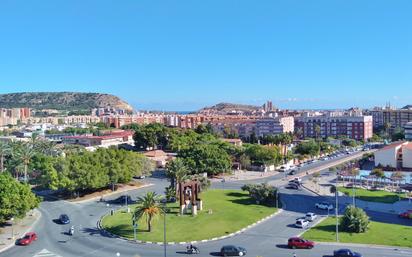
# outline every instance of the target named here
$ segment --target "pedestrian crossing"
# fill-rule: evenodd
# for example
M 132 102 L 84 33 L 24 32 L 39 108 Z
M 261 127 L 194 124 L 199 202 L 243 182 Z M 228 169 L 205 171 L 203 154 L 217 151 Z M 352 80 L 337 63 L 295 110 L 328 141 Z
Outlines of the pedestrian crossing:
M 53 253 L 46 249 L 44 249 L 42 250 L 33 256 L 34 257 L 63 257 L 57 254 Z

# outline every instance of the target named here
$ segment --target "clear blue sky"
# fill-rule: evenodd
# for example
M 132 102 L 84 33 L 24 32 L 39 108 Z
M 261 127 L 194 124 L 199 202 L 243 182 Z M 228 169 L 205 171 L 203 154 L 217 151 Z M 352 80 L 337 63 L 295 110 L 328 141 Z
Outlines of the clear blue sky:
M 353 106 L 366 107 L 385 104 L 388 100 L 398 107 L 412 102 L 412 1 L 408 0 L 288 0 L 280 1 L 206 0 L 168 1 L 146 0 L 115 1 L 111 0 L 52 0 L 34 1 L 2 0 L 0 4 L 0 93 L 28 91 L 81 91 L 110 93 L 120 96 L 139 108 L 179 110 L 192 110 L 221 101 L 260 104 L 269 99 L 282 108 L 341 108 Z

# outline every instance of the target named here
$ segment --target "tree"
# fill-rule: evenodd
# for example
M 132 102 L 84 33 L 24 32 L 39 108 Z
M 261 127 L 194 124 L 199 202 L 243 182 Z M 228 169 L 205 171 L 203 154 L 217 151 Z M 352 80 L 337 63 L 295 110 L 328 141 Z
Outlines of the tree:
M 405 138 L 405 132 L 403 128 L 401 128 L 397 127 L 394 131 L 392 135 L 392 141 L 397 141 L 404 140 Z
M 176 158 L 176 159 L 172 161 L 167 163 L 166 168 L 166 175 L 168 176 L 171 181 L 171 187 L 176 188 L 176 183 L 184 182 L 182 181 L 187 177 L 189 173 L 189 170 L 185 163 L 183 159 L 179 158 Z
M 2 141 L 0 141 L 0 172 L 2 172 L 6 169 L 4 169 L 4 164 L 6 156 L 10 155 L 11 153 L 11 149 L 10 145 L 6 142 Z
M 40 199 L 33 194 L 30 189 L 29 185 L 20 183 L 14 179 L 7 173 L 1 173 L 0 176 L 0 223 L 3 223 L 9 219 L 13 217 L 21 218 L 25 216 L 28 211 L 39 206 Z
M 277 194 L 277 188 L 273 186 L 271 186 L 265 183 L 261 183 L 263 184 L 249 184 L 243 185 L 241 189 L 248 192 L 250 196 L 256 203 L 257 204 L 269 205 L 273 205 L 276 203 L 277 199 L 276 200 Z
M 232 166 L 232 162 L 230 157 L 226 150 L 221 142 L 216 139 L 212 141 L 200 141 L 196 144 L 191 146 L 187 149 L 182 150 L 178 153 L 178 157 L 183 159 L 191 174 L 196 174 L 205 173 L 205 172 L 209 175 L 213 175 L 230 171 Z
M 247 145 L 246 148 L 245 152 L 247 156 L 249 156 L 251 162 L 255 165 L 269 165 L 276 164 L 280 163 L 282 158 L 279 150 L 277 146 L 265 146 L 254 144 L 252 145 Z
M 390 122 L 385 122 L 384 127 L 387 139 L 388 137 L 389 139 L 390 131 L 390 130 L 392 126 Z
M 295 149 L 295 153 L 302 155 L 308 155 L 312 157 L 317 156 L 320 154 L 320 145 L 316 142 L 313 140 L 308 140 L 297 145 Z
M 28 143 L 20 143 L 22 144 L 18 144 L 16 150 L 15 154 L 17 158 L 18 159 L 19 159 L 24 166 L 24 181 L 27 182 L 27 179 L 28 167 L 31 161 L 31 160 L 35 153 L 33 147 L 33 145 Z
M 164 212 L 164 210 L 161 205 L 159 196 L 154 192 L 148 192 L 143 196 L 138 198 L 137 201 L 137 206 L 134 211 L 132 218 L 132 222 L 136 223 L 142 218 L 146 219 L 147 224 L 148 232 L 152 232 L 152 223 L 153 219 L 154 219 L 162 213 Z
M 321 134 L 321 129 L 320 125 L 316 124 L 314 128 L 315 134 L 315 138 L 318 139 L 319 139 L 319 138 Z
M 345 209 L 345 212 L 343 216 L 340 221 L 340 225 L 343 229 L 344 231 L 352 233 L 363 233 L 367 231 L 369 224 L 370 223 L 369 218 L 365 212 L 360 208 L 355 207 L 351 205 Z

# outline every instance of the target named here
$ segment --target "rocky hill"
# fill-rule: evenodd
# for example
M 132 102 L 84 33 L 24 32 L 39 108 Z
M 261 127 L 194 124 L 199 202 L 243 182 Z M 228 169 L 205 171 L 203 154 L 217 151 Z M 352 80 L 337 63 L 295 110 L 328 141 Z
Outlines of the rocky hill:
M 129 104 L 118 97 L 110 94 L 90 93 L 64 92 L 38 92 L 34 93 L 30 92 L 25 92 L 23 93 L 0 94 L 0 108 L 10 108 L 27 107 L 35 109 L 44 109 L 71 110 L 90 110 L 94 108 L 111 106 L 112 107 L 124 109 L 131 112 L 133 109 Z
M 201 113 L 213 113 L 224 114 L 245 113 L 254 113 L 262 109 L 260 106 L 246 105 L 242 104 L 226 103 L 219 103 L 210 107 L 205 107 L 198 111 Z

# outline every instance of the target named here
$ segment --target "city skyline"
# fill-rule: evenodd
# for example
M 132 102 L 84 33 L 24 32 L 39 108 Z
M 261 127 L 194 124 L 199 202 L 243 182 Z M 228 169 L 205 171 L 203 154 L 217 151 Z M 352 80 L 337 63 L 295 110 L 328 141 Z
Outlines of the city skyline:
M 136 109 L 151 109 L 175 111 L 192 111 L 221 102 L 228 102 L 261 105 L 267 100 L 284 109 L 323 109 L 382 106 L 389 102 L 398 107 L 412 103 L 412 96 L 407 94 L 411 86 L 411 33 L 407 33 L 412 24 L 408 10 L 412 5 L 409 1 L 398 1 L 397 5 L 384 1 L 319 1 L 310 3 L 306 1 L 288 2 L 263 1 L 259 6 L 249 1 L 211 1 L 193 4 L 189 0 L 158 5 L 149 1 L 126 1 L 116 5 L 104 1 L 74 2 L 62 2 L 58 4 L 48 1 L 21 4 L 17 1 L 2 3 L 0 10 L 0 30 L 5 39 L 0 42 L 0 93 L 32 91 L 66 91 L 110 93 L 129 101 Z

